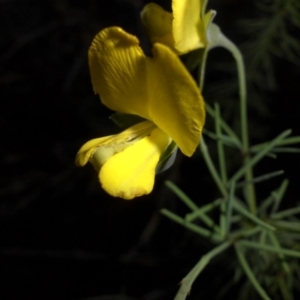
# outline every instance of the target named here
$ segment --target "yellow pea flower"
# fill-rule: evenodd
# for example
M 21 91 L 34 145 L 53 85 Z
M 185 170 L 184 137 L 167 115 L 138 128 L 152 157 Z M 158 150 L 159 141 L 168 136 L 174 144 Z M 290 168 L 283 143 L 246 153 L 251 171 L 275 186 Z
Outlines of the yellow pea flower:
M 111 27 L 103 30 L 96 35 L 89 49 L 89 64 L 94 92 L 99 94 L 102 103 L 111 109 L 118 112 L 140 116 L 145 120 L 115 135 L 94 139 L 83 145 L 76 156 L 76 165 L 84 166 L 89 160 L 99 172 L 99 180 L 104 190 L 113 196 L 128 199 L 150 193 L 153 188 L 156 167 L 162 155 L 173 140 L 185 155 L 191 156 L 200 142 L 200 137 L 205 118 L 204 102 L 196 84 L 175 53 L 168 47 L 162 44 L 153 44 L 153 57 L 147 57 L 139 46 L 139 42 L 136 37 L 127 33 L 118 27 Z
M 207 45 L 207 29 L 212 20 L 215 15 L 215 11 L 211 10 L 205 14 L 207 0 L 172 0 L 172 13 L 166 11 L 161 7 L 154 3 L 150 3 L 145 6 L 141 13 L 142 22 L 148 35 L 153 43 L 156 42 L 162 43 L 170 47 L 179 55 L 186 53 L 199 48 L 205 48 Z

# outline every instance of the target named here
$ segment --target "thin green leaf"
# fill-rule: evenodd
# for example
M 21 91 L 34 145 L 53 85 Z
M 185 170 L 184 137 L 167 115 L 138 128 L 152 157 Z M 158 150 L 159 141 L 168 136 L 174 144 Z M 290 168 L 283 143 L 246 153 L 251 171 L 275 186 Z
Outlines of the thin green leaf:
M 277 153 L 300 153 L 300 149 L 299 148 L 287 147 L 277 147 L 273 149 L 272 152 Z
M 200 216 L 207 213 L 208 212 L 219 206 L 224 200 L 222 199 L 218 199 L 190 213 L 186 214 L 185 219 L 187 222 L 191 222 Z
M 221 235 L 224 239 L 226 235 L 226 207 L 227 203 L 225 202 L 228 202 L 224 200 L 222 204 L 221 202 L 220 208 L 219 221 L 221 233 Z
M 292 137 L 286 138 L 282 140 L 277 143 L 277 146 L 283 146 L 288 145 L 299 144 L 300 142 L 300 136 L 296 136 Z M 268 142 L 267 142 L 253 146 L 250 148 L 251 152 L 253 152 L 255 153 L 260 151 L 265 147 L 270 144 L 271 141 L 270 141 Z
M 241 145 L 239 144 L 237 144 L 236 140 L 235 140 L 231 137 L 227 135 L 222 134 L 218 135 L 204 128 L 203 133 L 212 139 L 217 141 L 220 140 L 224 143 L 223 144 L 236 149 L 241 149 Z
M 216 224 L 215 223 L 211 218 L 204 213 L 202 211 L 202 213 L 197 215 L 198 218 L 205 224 L 210 228 L 217 232 L 219 235 L 221 232 L 221 231 L 220 227 Z M 185 217 L 185 221 L 190 222 L 187 219 L 186 215 Z
M 165 183 L 167 187 L 175 193 L 187 206 L 188 207 L 193 211 L 194 211 L 198 210 L 198 206 L 185 194 L 182 190 L 173 183 L 170 181 L 166 181 Z
M 211 232 L 211 231 L 199 226 L 192 223 L 186 222 L 184 219 L 177 215 L 166 209 L 162 209 L 161 212 L 164 215 L 169 218 L 173 221 L 194 232 L 200 235 L 210 239 L 216 242 L 220 242 L 223 240 L 222 239 L 218 234 Z
M 254 179 L 250 181 L 246 181 L 240 182 L 237 184 L 236 185 L 237 189 L 238 187 L 242 187 L 247 184 L 254 183 L 259 183 L 281 175 L 285 173 L 284 172 L 283 170 L 279 170 L 277 171 L 268 173 L 264 175 L 253 178 Z
M 268 234 L 272 243 L 275 248 L 279 251 L 282 249 L 280 244 L 275 235 L 273 232 L 269 231 Z M 279 253 L 279 257 L 281 260 L 281 264 L 286 273 L 290 273 L 290 268 L 287 262 L 286 263 L 286 258 L 284 254 Z
M 262 230 L 258 240 L 260 244 L 266 244 L 267 240 L 267 233 L 270 232 L 266 230 Z M 259 254 L 263 257 L 265 261 L 268 261 L 268 253 L 267 253 L 264 251 L 259 251 Z
M 235 181 L 233 181 L 230 187 L 229 195 L 227 203 L 226 212 L 226 220 L 225 218 L 226 226 L 225 224 L 226 228 L 225 235 L 228 235 L 230 231 L 231 227 L 232 217 L 232 211 L 234 198 L 235 186 Z
M 258 244 L 258 243 L 245 240 L 240 240 L 239 243 L 240 244 L 246 247 L 255 249 L 268 251 L 272 252 L 289 256 L 293 257 L 300 258 L 300 251 L 298 251 L 282 248 L 279 249 L 275 247 L 262 244 Z
M 234 232 L 230 235 L 230 239 L 232 240 L 236 240 L 242 238 L 252 236 L 257 234 L 261 232 L 262 230 L 261 226 L 256 226 L 254 227 L 245 229 L 241 229 Z
M 239 138 L 236 134 L 225 121 L 221 118 L 220 119 L 220 123 L 224 131 L 234 140 L 235 140 L 235 144 L 240 145 L 242 144 Z M 213 108 L 207 103 L 205 105 L 207 113 L 214 118 L 215 118 L 215 113 Z
M 247 218 L 256 224 L 264 228 L 271 230 L 275 230 L 275 227 L 263 221 L 247 210 L 240 205 L 237 201 L 233 201 L 233 205 L 234 209 Z
M 207 147 L 205 143 L 204 137 L 202 135 L 202 139 L 200 143 L 200 148 L 204 158 L 206 164 L 217 186 L 223 197 L 224 195 L 225 199 L 228 195 L 228 194 L 227 190 L 222 181 L 212 161 L 208 151 Z
M 267 209 L 271 206 L 274 201 L 275 201 L 274 194 L 275 191 L 271 192 L 269 196 L 265 199 L 262 202 L 258 209 L 259 214 L 266 214 Z
M 279 142 L 286 137 L 291 134 L 291 130 L 287 130 L 285 131 L 279 135 L 267 145 L 251 159 L 250 159 L 248 163 L 241 168 L 240 170 L 235 173 L 229 181 L 230 182 L 239 180 L 246 172 L 248 169 L 252 167 L 262 159 L 271 149 L 275 147 L 278 143 Z
M 287 230 L 293 231 L 300 232 L 300 222 L 295 222 L 283 221 L 277 220 L 272 223 L 273 225 L 277 227 L 276 228 Z
M 273 207 L 272 207 L 270 215 L 274 214 L 278 209 L 281 201 L 285 193 L 288 186 L 289 182 L 286 178 L 282 183 L 279 188 L 276 192 L 272 192 L 274 193 L 274 200 Z
M 271 216 L 271 218 L 276 220 L 277 219 L 281 219 L 292 215 L 299 214 L 300 214 L 300 207 L 295 207 L 297 208 L 293 208 L 282 211 L 275 213 Z

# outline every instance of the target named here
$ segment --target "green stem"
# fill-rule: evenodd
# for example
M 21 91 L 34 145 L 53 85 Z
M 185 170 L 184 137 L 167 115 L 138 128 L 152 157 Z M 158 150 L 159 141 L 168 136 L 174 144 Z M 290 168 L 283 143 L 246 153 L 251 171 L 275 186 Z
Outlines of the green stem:
M 242 147 L 243 161 L 244 165 L 246 165 L 250 159 L 249 144 L 248 128 L 247 111 L 247 103 L 246 98 L 247 94 L 246 85 L 246 76 L 245 67 L 242 55 L 238 48 L 222 33 L 220 29 L 216 24 L 212 23 L 208 28 L 207 34 L 209 43 L 209 48 L 211 49 L 219 46 L 223 47 L 229 51 L 233 56 L 236 62 L 237 68 L 239 86 L 240 106 L 241 128 Z M 256 198 L 254 184 L 252 183 L 246 186 L 246 199 L 250 210 L 253 214 L 257 214 Z M 245 175 L 245 180 L 251 182 L 253 177 L 252 166 L 246 170 Z
M 235 59 L 237 66 L 238 78 L 239 84 L 240 106 L 241 126 L 242 148 L 242 152 L 244 156 L 244 166 L 248 163 L 250 159 L 249 144 L 248 127 L 247 112 L 247 103 L 246 94 L 247 96 L 246 85 L 245 68 L 243 58 L 241 53 L 234 43 L 233 43 L 224 36 L 223 40 L 224 40 L 223 46 L 230 51 Z M 252 183 L 246 186 L 246 197 L 250 211 L 254 214 L 257 214 L 255 189 L 254 185 Z M 253 178 L 253 171 L 251 167 L 246 170 L 245 176 L 245 180 L 251 182 Z
M 215 248 L 203 256 L 202 256 L 200 260 L 193 268 L 183 280 L 182 280 L 180 288 L 174 299 L 175 300 L 185 300 L 190 291 L 193 283 L 200 273 L 207 265 L 210 261 L 214 257 L 222 252 L 232 245 L 232 242 L 230 242 L 226 241 Z
M 227 184 L 227 180 L 226 163 L 224 150 L 223 143 L 221 139 L 219 139 L 217 140 L 217 144 L 219 163 L 219 167 L 221 178 L 225 186 Z M 220 108 L 218 104 L 216 102 L 215 107 L 216 116 L 215 121 L 215 127 L 217 136 L 221 136 L 222 132 L 221 133 L 220 118 Z

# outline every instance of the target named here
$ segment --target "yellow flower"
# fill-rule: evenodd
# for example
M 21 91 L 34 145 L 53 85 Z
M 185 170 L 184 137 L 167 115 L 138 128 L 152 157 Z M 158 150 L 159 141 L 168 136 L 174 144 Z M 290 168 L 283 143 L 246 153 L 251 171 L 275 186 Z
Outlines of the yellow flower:
M 199 48 L 205 48 L 207 45 L 207 29 L 212 20 L 215 15 L 215 11 L 210 11 L 205 14 L 206 4 L 207 0 L 172 0 L 172 9 L 173 13 L 168 12 L 158 5 L 154 3 L 150 3 L 146 5 L 141 13 L 142 22 L 150 38 L 153 43 L 157 42 L 162 43 L 170 47 L 178 54 L 183 54 Z
M 99 179 L 102 186 L 110 195 L 127 199 L 131 199 L 151 192 L 153 187 L 156 167 L 162 155 L 173 139 L 183 153 L 188 156 L 192 155 L 198 145 L 205 118 L 204 103 L 196 84 L 175 53 L 163 44 L 155 44 L 152 51 L 154 57 L 146 57 L 139 45 L 138 39 L 117 27 L 111 27 L 105 29 L 96 35 L 89 50 L 89 64 L 94 92 L 100 95 L 102 103 L 112 110 L 122 113 L 140 116 L 146 120 L 127 129 L 119 134 L 91 140 L 82 146 L 77 155 L 76 164 L 83 167 L 89 160 L 99 172 Z

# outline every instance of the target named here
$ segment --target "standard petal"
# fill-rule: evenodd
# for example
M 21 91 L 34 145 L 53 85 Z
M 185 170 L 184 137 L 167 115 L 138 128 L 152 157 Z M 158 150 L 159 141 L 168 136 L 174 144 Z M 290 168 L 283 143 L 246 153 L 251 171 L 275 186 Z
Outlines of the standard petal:
M 201 48 L 206 46 L 206 41 L 205 34 L 204 25 L 202 21 L 202 13 L 203 1 L 197 0 L 173 0 L 172 2 L 173 18 L 174 16 L 173 25 L 173 34 L 175 43 L 175 47 L 179 52 L 183 54 L 196 49 Z
M 148 3 L 143 9 L 141 13 L 141 20 L 146 32 L 150 39 L 152 43 L 159 42 L 169 46 L 172 50 L 176 51 L 174 47 L 174 40 L 172 30 L 172 23 L 173 17 L 172 13 L 166 11 L 160 6 L 154 3 Z
M 142 195 L 149 194 L 153 189 L 155 173 L 155 169 L 160 157 L 171 141 L 169 137 L 158 128 L 152 131 L 151 135 L 143 138 L 121 152 L 116 154 L 106 162 L 100 170 L 99 177 L 100 182 L 104 190 L 114 197 L 120 197 L 129 200 Z
M 148 69 L 149 77 L 149 89 L 150 97 L 149 108 L 150 118 L 154 123 L 174 140 L 182 152 L 188 156 L 192 155 L 200 141 L 200 136 L 205 120 L 205 114 L 204 101 L 194 80 L 176 55 L 171 49 L 164 45 L 156 43 L 153 49 L 154 58 L 150 61 Z
M 140 139 L 145 136 L 149 134 L 155 127 L 153 123 L 149 121 L 145 121 L 130 127 L 122 132 L 118 134 L 94 139 L 87 142 L 81 147 L 76 156 L 75 163 L 78 166 L 84 166 L 88 162 L 90 158 L 97 148 L 102 147 L 106 147 L 106 146 L 114 148 L 116 152 L 123 150 L 123 148 L 133 142 L 137 139 Z
M 111 27 L 103 30 L 96 35 L 89 49 L 89 63 L 92 82 L 95 93 L 99 94 L 103 104 L 115 111 L 125 113 L 138 115 L 147 119 L 148 95 L 147 77 L 146 68 L 147 60 L 141 48 L 138 46 L 139 42 L 136 37 L 127 33 L 119 27 Z

